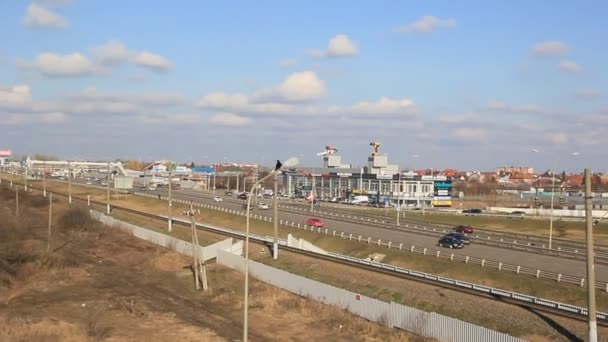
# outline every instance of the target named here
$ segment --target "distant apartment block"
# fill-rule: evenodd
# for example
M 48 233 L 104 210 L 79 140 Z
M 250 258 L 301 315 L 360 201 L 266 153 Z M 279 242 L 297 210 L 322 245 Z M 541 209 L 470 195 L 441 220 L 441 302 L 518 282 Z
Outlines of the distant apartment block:
M 497 168 L 496 169 L 496 173 L 501 173 L 501 172 L 510 174 L 514 173 L 525 174 L 534 174 L 534 168 L 526 166 L 502 166 Z

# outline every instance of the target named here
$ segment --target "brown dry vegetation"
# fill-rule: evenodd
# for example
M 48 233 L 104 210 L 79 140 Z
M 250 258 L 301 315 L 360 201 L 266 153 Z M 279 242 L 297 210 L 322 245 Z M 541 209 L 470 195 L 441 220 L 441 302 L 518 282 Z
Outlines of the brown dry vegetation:
M 47 254 L 47 199 L 20 193 L 20 214 L 17 221 L 14 216 L 14 192 L 1 187 L 0 192 L 0 341 L 209 341 L 240 340 L 242 333 L 242 275 L 214 264 L 207 267 L 210 290 L 206 292 L 194 292 L 191 276 L 182 272 L 190 266 L 190 259 L 140 240 L 92 221 L 85 210 L 74 205 L 70 208 L 63 202 L 54 202 L 51 252 Z M 418 337 L 363 320 L 335 307 L 325 306 L 256 281 L 251 281 L 250 339 L 254 341 L 281 340 L 307 341 L 312 340 L 352 341 L 423 340 Z

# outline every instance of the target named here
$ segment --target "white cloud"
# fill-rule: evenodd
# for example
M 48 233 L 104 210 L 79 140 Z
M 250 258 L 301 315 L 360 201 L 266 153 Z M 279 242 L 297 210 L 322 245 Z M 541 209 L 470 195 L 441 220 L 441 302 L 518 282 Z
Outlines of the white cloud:
M 49 10 L 42 7 L 35 3 L 31 3 L 27 9 L 27 13 L 23 21 L 26 26 L 31 27 L 59 28 L 66 28 L 68 24 L 65 18 Z
M 515 105 L 497 101 L 495 102 L 491 102 L 484 108 L 487 110 L 496 111 L 513 112 L 518 113 L 516 112 L 538 113 L 536 114 L 546 113 L 545 109 L 537 105 L 531 104 Z
M 283 60 L 279 63 L 280 67 L 285 68 L 287 68 L 295 66 L 297 63 L 297 61 L 293 59 L 287 59 Z
M 51 113 L 42 114 L 39 119 L 43 122 L 48 123 L 58 123 L 66 121 L 67 117 L 64 113 L 59 112 L 55 112 Z
M 569 51 L 569 47 L 564 43 L 560 41 L 546 41 L 537 44 L 532 47 L 531 51 L 534 55 L 539 56 L 561 56 L 566 55 Z
M 595 89 L 589 88 L 581 88 L 576 90 L 575 94 L 578 99 L 592 100 L 595 99 L 599 98 L 601 96 L 601 92 Z
M 320 98 L 326 96 L 326 88 L 324 82 L 317 77 L 316 73 L 309 71 L 304 71 L 291 74 L 278 86 L 272 89 L 261 90 L 257 92 L 252 96 L 251 101 L 256 103 L 273 102 L 285 103 L 294 102 L 309 102 Z
M 451 135 L 455 138 L 465 141 L 480 141 L 485 139 L 488 135 L 487 130 L 482 128 L 464 127 L 458 127 L 451 130 Z
M 309 50 L 306 52 L 310 55 L 315 57 L 328 58 L 351 57 L 358 54 L 358 49 L 355 42 L 352 41 L 347 35 L 343 34 L 339 34 L 329 40 L 326 50 Z
M 201 108 L 216 109 L 238 112 L 256 113 L 275 114 L 285 113 L 293 111 L 293 106 L 287 104 L 273 103 L 252 103 L 247 96 L 240 94 L 227 94 L 219 92 L 215 92 L 207 95 L 197 102 L 196 105 Z
M 209 121 L 211 124 L 223 126 L 246 126 L 252 124 L 253 120 L 250 118 L 232 113 L 219 113 L 209 118 Z
M 157 71 L 166 71 L 170 69 L 172 65 L 167 59 L 162 56 L 146 51 L 139 52 L 134 58 L 133 62 L 138 65 L 144 67 Z
M 25 85 L 19 85 L 8 89 L 4 89 L 0 87 L 0 108 L 11 108 L 22 107 L 25 105 L 29 105 L 32 99 L 29 86 Z
M 581 71 L 582 67 L 578 64 L 575 62 L 571 60 L 563 60 L 559 63 L 558 67 L 560 71 L 570 73 L 577 73 Z
M 377 102 L 360 102 L 348 107 L 338 106 L 333 106 L 329 108 L 329 113 L 361 114 L 368 115 L 386 115 L 411 113 L 414 109 L 414 102 L 409 99 L 393 99 L 386 97 L 381 97 Z
M 64 7 L 70 4 L 72 0 L 35 0 L 35 2 L 43 6 L 55 8 Z
M 92 49 L 92 53 L 98 62 L 105 65 L 111 65 L 118 64 L 124 62 L 130 58 L 133 54 L 122 42 L 115 40 L 111 40 L 106 43 L 96 48 Z
M 79 53 L 74 53 L 62 55 L 47 52 L 39 54 L 33 63 L 22 62 L 18 62 L 18 65 L 22 68 L 36 70 L 48 77 L 76 77 L 88 75 L 95 71 L 95 65 L 86 57 Z
M 437 28 L 446 28 L 450 29 L 456 27 L 457 23 L 455 19 L 441 19 L 437 17 L 433 16 L 424 16 L 414 22 L 399 28 L 398 31 L 405 33 L 418 32 L 430 32 Z
M 569 139 L 569 135 L 563 132 L 553 132 L 551 133 L 546 133 L 544 136 L 544 140 L 545 140 L 550 143 L 557 145 L 563 145 L 568 143 Z

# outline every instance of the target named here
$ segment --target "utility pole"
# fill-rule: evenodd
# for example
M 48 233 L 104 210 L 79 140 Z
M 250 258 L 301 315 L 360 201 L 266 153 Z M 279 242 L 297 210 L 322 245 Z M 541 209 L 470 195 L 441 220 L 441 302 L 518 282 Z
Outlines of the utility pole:
M 240 192 L 239 191 L 239 173 L 237 173 L 236 176 L 236 193 Z
M 106 211 L 107 215 L 110 215 L 111 208 L 110 207 L 110 200 L 111 202 L 110 195 L 110 173 L 111 175 L 110 163 L 108 163 L 107 180 L 106 189 L 107 209 Z
M 227 191 L 230 191 L 230 175 L 228 175 L 227 178 L 227 186 L 226 184 Z
M 69 194 L 68 199 L 68 203 L 71 204 L 72 202 L 72 195 L 71 191 L 72 187 L 72 177 L 71 164 L 72 163 L 68 162 L 68 190 Z
M 586 236 L 587 258 L 587 271 L 588 303 L 588 341 L 593 342 L 597 342 L 597 329 L 596 312 L 595 289 L 594 251 L 593 238 L 593 228 L 592 205 L 591 180 L 591 170 L 587 167 L 585 170 L 585 201 L 586 223 Z
M 553 220 L 554 203 L 555 185 L 555 175 L 553 170 L 551 171 L 552 175 L 552 186 L 551 199 L 550 220 L 549 244 L 549 248 L 551 251 L 552 247 L 552 240 Z
M 172 186 L 172 171 L 170 168 L 169 172 L 168 191 L 168 231 L 171 232 L 172 230 L 172 190 L 171 192 Z
M 47 242 L 47 253 L 51 252 L 50 251 L 51 239 L 52 217 L 52 193 L 50 193 L 49 198 L 49 208 L 48 223 Z
M 400 215 L 401 205 L 400 201 L 401 197 L 401 172 L 399 172 L 398 186 L 397 188 L 399 191 L 397 198 L 397 207 L 396 205 L 397 217 L 396 223 L 399 227 L 400 223 Z
M 273 183 L 273 193 L 274 197 L 273 210 L 273 222 L 274 234 L 273 255 L 273 259 L 277 260 L 278 258 L 278 215 L 278 173 L 275 173 Z
M 19 190 L 17 186 L 15 187 L 16 193 L 16 207 L 15 212 L 16 220 L 18 220 L 19 214 Z
M 46 197 L 46 174 L 45 169 L 46 171 L 45 162 L 44 160 L 43 163 L 43 193 L 43 197 Z
M 25 162 L 24 173 L 24 192 L 27 192 L 27 173 L 28 169 L 27 165 L 27 161 Z
M 213 195 L 215 195 L 216 185 L 216 174 L 214 169 L 213 178 Z
M 198 258 L 199 254 L 199 246 L 197 242 L 196 226 L 195 222 L 194 213 L 190 211 L 191 231 L 192 254 L 193 258 L 193 268 L 195 280 L 195 289 L 200 290 L 199 267 L 199 262 Z
M 311 190 L 311 205 L 310 210 L 312 213 L 314 209 L 315 195 L 315 181 L 314 174 L 314 170 L 313 168 L 313 172 L 311 175 L 312 179 Z

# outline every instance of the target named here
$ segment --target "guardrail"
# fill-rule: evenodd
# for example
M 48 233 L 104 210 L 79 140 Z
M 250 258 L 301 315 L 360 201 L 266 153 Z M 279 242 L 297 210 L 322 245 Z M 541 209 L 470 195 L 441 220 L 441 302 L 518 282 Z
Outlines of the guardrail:
M 347 264 L 363 266 L 369 269 L 411 279 L 415 279 L 440 286 L 485 296 L 489 296 L 521 305 L 536 307 L 583 320 L 588 315 L 587 308 L 581 307 L 523 294 L 471 283 L 412 270 L 388 264 L 353 257 L 336 253 L 322 254 L 310 251 L 303 251 L 296 248 L 286 246 L 285 240 L 279 240 L 280 246 L 285 249 Z M 227 228 L 197 223 L 197 227 L 230 236 L 244 238 L 246 233 Z M 162 216 L 113 205 L 113 210 L 121 210 L 148 217 L 163 220 L 168 219 Z M 238 212 L 236 210 L 183 200 L 176 200 L 177 203 L 189 204 L 229 212 Z M 254 234 L 248 234 L 253 241 L 269 244 L 274 242 L 273 237 Z M 598 311 L 596 317 L 599 324 L 608 326 L 608 313 Z M 187 226 L 191 223 L 187 220 L 177 218 L 173 220 Z M 305 227 L 301 227 L 313 231 L 321 232 L 321 228 Z M 271 219 L 260 215 L 253 216 L 266 221 L 271 221 Z M 74 200 L 88 201 L 83 198 L 72 196 Z M 99 205 L 105 205 L 106 203 L 95 201 L 90 202 Z M 537 270 L 536 276 L 540 277 L 541 270 Z M 384 245 L 391 249 L 391 242 Z M 378 240 L 378 245 L 382 245 L 382 241 Z M 608 289 L 608 284 L 604 284 L 604 288 Z M 66 196 L 65 194 L 55 193 L 61 196 Z M 585 285 L 583 279 L 580 286 Z M 331 235 L 337 235 L 334 230 Z M 157 196 L 145 194 L 156 198 Z M 239 212 L 241 216 L 246 214 Z M 371 243 L 370 237 L 367 243 Z M 325 233 L 329 233 L 326 228 Z M 411 248 L 412 252 L 416 248 Z M 438 258 L 441 253 L 437 253 Z M 455 254 L 451 254 L 452 259 Z M 518 267 L 518 271 L 523 270 Z M 344 237 L 343 233 L 339 234 Z
M 585 278 L 518 265 L 509 264 L 494 260 L 469 256 L 450 252 L 450 253 L 437 249 L 422 247 L 389 241 L 342 232 L 325 228 L 314 227 L 304 224 L 284 220 L 280 220 L 279 224 L 283 226 L 336 237 L 353 241 L 370 244 L 378 246 L 416 253 L 433 257 L 447 259 L 451 261 L 463 262 L 501 271 L 513 272 L 517 274 L 534 276 L 536 278 L 540 278 L 582 286 L 586 285 Z M 227 208 L 217 205 L 213 205 L 179 199 L 173 199 L 173 202 L 187 205 L 191 204 L 196 207 L 223 212 L 236 215 L 245 216 L 245 211 Z M 250 218 L 267 222 L 272 222 L 273 218 L 253 213 Z M 596 288 L 604 292 L 608 292 L 608 282 L 596 281 Z M 134 192 L 138 195 L 153 198 L 158 198 L 158 195 Z M 168 200 L 168 197 L 160 195 L 161 200 Z
M 552 280 L 553 281 L 573 284 L 583 287 L 585 284 L 585 278 L 517 265 L 509 264 L 494 260 L 469 256 L 455 253 L 448 253 L 442 250 L 386 241 L 377 238 L 361 236 L 329 229 L 325 228 L 318 228 L 295 222 L 291 222 L 284 220 L 280 220 L 279 224 L 283 226 L 337 237 L 363 243 L 372 244 L 383 247 L 402 250 L 437 258 L 449 259 L 451 261 L 463 262 L 501 271 L 514 272 L 518 274 L 534 276 L 535 278 Z M 214 210 L 236 215 L 245 216 L 246 212 L 238 210 L 186 200 L 178 199 L 173 199 L 173 202 L 207 209 Z M 608 282 L 596 281 L 595 287 L 601 291 L 608 292 Z M 252 213 L 251 218 L 267 222 L 272 222 L 272 218 L 262 215 Z M 139 192 L 132 192 L 136 195 L 158 199 L 159 195 Z M 105 205 L 106 203 L 92 201 L 90 202 L 100 205 Z M 166 196 L 160 195 L 160 199 L 165 200 L 169 200 Z M 88 200 L 72 196 L 75 199 L 86 201 Z M 113 206 L 122 210 L 127 210 L 125 208 Z M 125 194 L 126 191 L 117 190 Z M 58 195 L 65 196 L 65 194 L 59 194 Z
M 522 305 L 540 308 L 571 317 L 578 316 L 577 319 L 585 319 L 588 314 L 587 308 L 559 302 L 515 292 L 481 285 L 417 271 L 379 262 L 367 260 L 331 252 L 324 254 L 311 251 L 303 251 L 294 247 L 288 247 L 285 239 L 279 239 L 279 246 L 284 249 L 346 264 L 364 266 L 368 269 L 372 269 L 397 276 L 422 281 L 440 286 L 485 296 Z M 208 224 L 196 223 L 197 228 L 238 238 L 245 239 L 246 235 L 244 232 Z M 252 241 L 265 244 L 271 244 L 275 241 L 273 237 L 250 233 L 249 237 Z M 122 210 L 148 217 L 160 219 L 166 219 L 166 217 L 125 208 L 115 207 L 115 209 Z M 608 325 L 608 313 L 599 311 L 596 315 L 599 325 Z M 190 225 L 190 220 L 177 218 L 173 221 L 185 225 Z
M 551 256 L 582 260 L 586 260 L 586 250 L 584 246 L 580 246 L 580 248 L 559 246 L 559 244 L 550 250 L 544 243 L 545 239 L 523 234 L 511 234 L 498 231 L 497 236 L 477 233 L 470 235 L 476 243 L 488 246 L 517 250 Z M 382 228 L 402 231 L 422 235 L 437 237 L 452 231 L 451 226 L 447 225 L 435 226 L 427 226 L 422 224 L 412 223 L 404 219 L 404 224 L 398 225 L 392 221 L 392 218 L 385 217 L 365 216 L 359 216 L 347 214 L 341 214 L 319 210 L 311 211 L 306 208 L 284 205 L 279 205 L 280 210 L 304 213 L 313 214 L 323 217 L 361 224 L 374 225 Z M 608 253 L 596 248 L 596 264 L 608 264 Z M 211 198 L 211 196 L 197 191 L 189 190 L 191 191 L 181 191 L 191 196 L 206 198 Z M 245 201 L 230 198 L 230 202 L 241 203 Z M 477 231 L 487 231 L 482 229 L 477 229 Z M 518 241 L 517 237 L 521 237 Z

